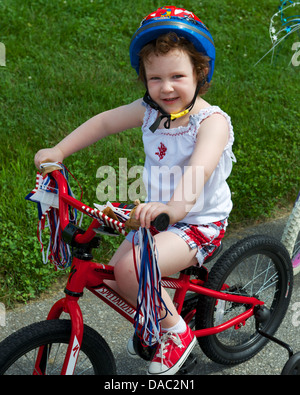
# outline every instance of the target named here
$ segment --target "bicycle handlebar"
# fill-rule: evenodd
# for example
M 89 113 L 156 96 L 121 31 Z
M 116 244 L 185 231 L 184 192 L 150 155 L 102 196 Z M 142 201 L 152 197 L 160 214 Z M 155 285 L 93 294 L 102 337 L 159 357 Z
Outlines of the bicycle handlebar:
M 68 207 L 69 205 L 82 212 L 93 217 L 92 213 L 98 211 L 89 207 L 78 200 L 69 195 L 69 192 L 67 182 L 63 174 L 59 170 L 62 168 L 58 165 L 51 164 L 42 168 L 44 174 L 42 175 L 50 173 L 57 183 L 58 187 L 59 195 L 59 210 L 60 224 L 62 231 L 69 225 L 69 212 Z M 168 214 L 162 213 L 157 216 L 151 223 L 158 231 L 162 231 L 166 230 L 169 225 L 170 220 Z M 94 219 L 94 220 L 88 229 L 82 234 L 77 234 L 76 240 L 81 243 L 85 242 L 95 236 L 94 228 L 96 228 L 96 224 L 97 222 L 99 227 L 98 219 Z M 118 226 L 112 226 L 112 228 L 116 230 L 120 233 L 124 234 L 125 228 L 126 227 L 125 223 L 114 221 L 118 222 Z M 107 221 L 110 221 L 109 217 Z M 109 222 L 107 226 L 110 226 Z M 99 220 L 101 219 L 99 216 Z
M 167 229 L 169 225 L 170 221 L 169 215 L 165 213 L 160 213 L 151 223 L 151 225 L 155 227 L 158 231 L 163 231 Z
M 42 173 L 43 178 L 46 174 L 53 172 L 53 171 L 62 169 L 62 167 L 57 163 L 43 163 L 40 165 L 40 169 Z

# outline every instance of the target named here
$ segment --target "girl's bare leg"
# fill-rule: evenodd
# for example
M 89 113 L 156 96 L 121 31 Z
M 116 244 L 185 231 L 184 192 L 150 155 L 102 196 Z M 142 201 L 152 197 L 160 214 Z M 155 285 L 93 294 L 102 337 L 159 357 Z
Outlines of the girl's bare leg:
M 158 255 L 158 262 L 161 272 L 162 277 L 171 275 L 180 271 L 192 265 L 196 264 L 196 249 L 191 250 L 189 246 L 177 235 L 171 232 L 162 232 L 155 236 L 155 242 Z M 133 260 L 132 245 L 129 241 L 125 240 L 111 260 L 110 264 L 115 266 L 115 271 L 116 283 L 112 282 L 105 282 L 129 301 L 132 305 L 136 306 L 138 286 Z M 172 314 L 168 314 L 161 322 L 162 328 L 169 328 L 177 324 L 180 318 L 172 301 L 168 293 L 162 288 L 162 297 L 168 309 Z

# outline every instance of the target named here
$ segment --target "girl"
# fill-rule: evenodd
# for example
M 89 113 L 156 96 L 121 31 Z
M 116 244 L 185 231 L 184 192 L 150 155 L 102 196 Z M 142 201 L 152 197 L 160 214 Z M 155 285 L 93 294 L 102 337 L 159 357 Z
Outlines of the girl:
M 130 46 L 131 63 L 148 90 L 143 98 L 129 104 L 97 115 L 76 129 L 53 148 L 40 150 L 35 157 L 36 167 L 47 161 L 62 161 L 71 154 L 107 136 L 131 128 L 141 126 L 146 157 L 144 182 L 148 193 L 147 201 L 136 208 L 135 215 L 143 227 L 149 228 L 152 220 L 161 213 L 168 213 L 171 225 L 167 231 L 154 235 L 158 255 L 158 262 L 162 276 L 168 276 L 193 265 L 201 265 L 207 256 L 211 255 L 220 244 L 227 224 L 227 218 L 232 208 L 231 195 L 226 180 L 232 170 L 232 155 L 233 134 L 230 118 L 218 107 L 209 105 L 201 96 L 206 92 L 214 70 L 215 49 L 212 37 L 203 23 L 191 12 L 171 6 L 161 8 L 146 17 L 132 39 Z M 175 374 L 186 360 L 196 342 L 189 328 L 178 314 L 168 294 L 163 290 L 163 299 L 170 313 L 161 321 L 162 333 L 155 355 L 149 367 L 148 374 Z M 118 249 L 110 263 L 115 266 L 116 284 L 114 288 L 135 306 L 138 288 L 133 262 L 132 241 L 135 232 L 131 232 Z M 128 344 L 128 353 L 135 357 L 132 338 Z

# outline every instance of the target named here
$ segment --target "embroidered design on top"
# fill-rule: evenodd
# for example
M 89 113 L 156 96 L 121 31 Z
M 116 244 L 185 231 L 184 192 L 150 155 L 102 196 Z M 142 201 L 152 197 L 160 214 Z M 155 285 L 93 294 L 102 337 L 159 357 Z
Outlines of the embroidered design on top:
M 158 152 L 155 153 L 155 155 L 158 155 L 160 161 L 161 160 L 162 160 L 166 154 L 167 149 L 165 145 L 161 142 L 159 147 L 158 148 Z

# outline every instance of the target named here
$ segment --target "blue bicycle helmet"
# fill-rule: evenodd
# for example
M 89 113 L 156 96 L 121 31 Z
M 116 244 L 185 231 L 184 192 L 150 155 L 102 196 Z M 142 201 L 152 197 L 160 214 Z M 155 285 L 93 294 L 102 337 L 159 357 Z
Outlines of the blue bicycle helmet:
M 191 12 L 181 8 L 177 8 L 173 6 L 166 6 L 161 8 L 160 8 L 143 19 L 140 26 L 131 39 L 130 50 L 130 58 L 132 67 L 136 70 L 137 74 L 139 74 L 139 54 L 141 50 L 146 44 L 164 34 L 170 32 L 174 32 L 180 37 L 184 37 L 192 42 L 197 51 L 210 58 L 210 69 L 207 78 L 207 82 L 210 82 L 214 71 L 215 53 L 214 41 L 209 31 L 200 19 Z

